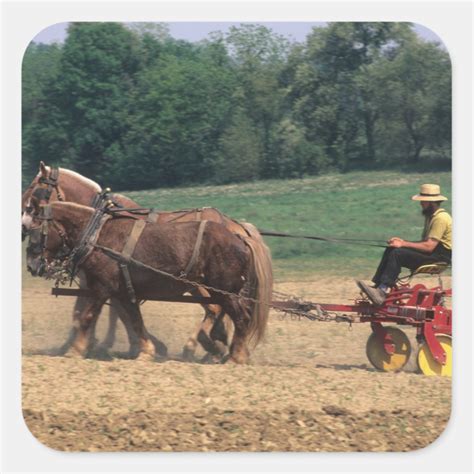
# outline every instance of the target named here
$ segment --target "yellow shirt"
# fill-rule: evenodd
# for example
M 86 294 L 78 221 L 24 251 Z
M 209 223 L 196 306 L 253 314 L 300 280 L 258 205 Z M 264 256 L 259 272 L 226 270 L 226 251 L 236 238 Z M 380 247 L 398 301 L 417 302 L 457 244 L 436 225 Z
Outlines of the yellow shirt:
M 422 238 L 423 241 L 432 238 L 442 243 L 445 248 L 451 250 L 452 248 L 452 219 L 449 213 L 440 207 L 434 213 L 431 217 L 426 217 Z

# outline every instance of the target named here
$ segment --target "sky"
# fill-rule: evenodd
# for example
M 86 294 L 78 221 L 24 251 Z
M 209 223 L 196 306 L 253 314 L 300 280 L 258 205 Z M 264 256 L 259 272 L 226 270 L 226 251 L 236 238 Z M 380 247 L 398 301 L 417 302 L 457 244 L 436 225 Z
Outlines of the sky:
M 177 22 L 173 23 L 168 23 L 171 36 L 177 39 L 181 39 L 194 42 L 204 39 L 213 31 L 225 31 L 231 26 L 238 26 L 242 22 Z M 311 30 L 313 26 L 324 26 L 325 22 L 254 22 L 266 26 L 275 32 L 295 41 L 303 42 Z M 67 34 L 66 30 L 68 23 L 60 23 L 51 26 L 43 30 L 33 38 L 33 41 L 50 44 L 56 42 L 63 42 Z M 437 41 L 441 43 L 440 38 L 431 30 L 421 25 L 415 24 L 415 30 L 419 36 L 429 41 Z

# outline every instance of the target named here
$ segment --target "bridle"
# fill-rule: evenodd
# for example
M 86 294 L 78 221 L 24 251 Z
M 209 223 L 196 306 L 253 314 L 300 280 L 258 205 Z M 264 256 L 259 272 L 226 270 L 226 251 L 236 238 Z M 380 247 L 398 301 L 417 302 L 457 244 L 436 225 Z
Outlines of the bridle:
M 28 249 L 32 250 L 36 258 L 39 254 L 41 261 L 40 269 L 44 269 L 46 262 L 45 254 L 47 247 L 50 225 L 55 228 L 56 231 L 61 239 L 62 244 L 60 249 L 55 256 L 55 260 L 63 260 L 71 253 L 71 246 L 68 238 L 66 234 L 58 225 L 54 220 L 52 216 L 52 210 L 50 205 L 45 205 L 42 209 L 42 215 L 35 217 L 36 220 L 42 221 L 40 225 L 33 227 L 29 230 L 30 240 L 29 238 Z
M 42 184 L 46 184 L 48 188 L 39 190 L 35 190 L 33 194 L 36 195 L 36 191 L 44 191 L 42 197 L 48 205 L 53 190 L 55 190 L 59 201 L 64 201 L 64 197 L 62 195 L 58 184 L 59 176 L 59 168 L 51 167 L 51 171 L 48 177 L 40 176 L 38 182 Z
M 37 183 L 33 182 L 29 189 L 34 188 L 38 183 L 47 185 L 47 188 L 36 188 L 30 195 L 34 197 L 40 202 L 44 202 L 48 206 L 53 190 L 56 191 L 58 201 L 64 202 L 64 197 L 61 191 L 58 183 L 59 177 L 59 168 L 50 167 L 52 168 L 48 177 L 40 176 L 38 179 Z M 22 226 L 22 241 L 29 235 L 32 229 L 28 229 Z M 26 214 L 32 214 L 33 208 L 30 204 L 25 209 Z

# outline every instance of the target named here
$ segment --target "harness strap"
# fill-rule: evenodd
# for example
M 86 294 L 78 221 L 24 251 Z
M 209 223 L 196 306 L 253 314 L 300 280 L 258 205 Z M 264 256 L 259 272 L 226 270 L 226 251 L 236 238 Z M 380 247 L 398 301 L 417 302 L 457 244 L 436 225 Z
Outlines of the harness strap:
M 59 177 L 59 169 L 54 167 L 51 168 L 50 179 L 56 184 Z
M 127 292 L 132 303 L 136 303 L 136 296 L 135 292 L 131 278 L 130 271 L 129 272 L 128 264 L 123 262 L 119 262 L 119 266 L 122 272 L 124 279 Z
M 49 223 L 52 219 L 52 210 L 50 205 L 47 205 L 43 207 L 43 219 L 41 225 L 41 232 L 43 241 L 43 245 L 46 246 L 46 243 L 49 230 Z
M 43 184 L 46 184 L 50 186 L 57 186 L 57 182 L 59 175 L 59 169 L 57 168 L 52 167 L 51 169 L 50 176 L 46 177 L 41 176 L 38 181 Z
M 156 223 L 158 220 L 159 214 L 155 209 L 151 208 L 146 220 L 146 222 L 151 223 Z
M 146 225 L 146 220 L 135 220 L 134 225 L 129 236 L 127 241 L 122 251 L 122 254 L 125 259 L 129 260 L 133 253 L 140 237 Z
M 174 211 L 171 212 L 174 214 L 180 214 L 178 215 L 172 219 L 166 222 L 169 223 L 179 221 L 184 217 L 192 213 L 195 213 L 196 217 L 195 221 L 196 220 L 201 220 L 202 216 L 202 211 L 206 210 L 207 209 L 213 209 L 209 207 L 202 207 L 204 208 L 185 209 Z
M 245 233 L 246 233 L 247 237 L 252 237 L 252 235 L 250 231 L 240 222 L 234 219 L 230 218 L 230 220 L 241 227 Z M 223 221 L 222 223 L 225 225 L 225 224 Z M 237 235 L 241 235 L 239 234 L 234 234 Z
M 123 274 L 127 291 L 129 295 L 130 299 L 132 303 L 136 303 L 136 296 L 131 277 L 128 265 L 135 249 L 139 239 L 147 223 L 146 221 L 142 220 L 136 220 L 126 243 L 125 244 L 121 254 L 123 259 L 119 264 Z
M 147 223 L 145 220 L 136 220 L 127 241 L 121 253 L 115 251 L 106 247 L 94 244 L 94 247 L 100 249 L 112 258 L 118 261 L 124 277 L 126 288 L 130 298 L 133 303 L 137 301 L 135 292 L 131 278 L 128 265 L 132 262 L 140 265 L 144 267 L 145 265 L 133 259 L 132 256 L 138 241 Z M 184 272 L 181 273 L 180 278 L 186 277 L 186 275 L 190 272 L 196 261 L 199 254 L 199 250 L 202 243 L 203 235 L 207 220 L 200 221 L 200 224 L 196 240 L 192 255 L 188 264 Z M 152 269 L 156 271 L 161 272 L 157 269 Z
M 187 276 L 195 264 L 195 263 L 197 259 L 202 241 L 204 230 L 206 225 L 208 221 L 206 220 L 202 220 L 199 227 L 197 236 L 195 244 L 191 258 L 185 270 L 181 275 L 182 276 Z
M 79 243 L 72 252 L 70 257 L 71 259 L 71 281 L 74 276 L 78 267 L 84 262 L 93 250 L 94 246 L 98 239 L 103 226 L 107 220 L 111 219 L 111 215 L 104 214 L 100 209 L 95 211 L 89 222 L 84 230 Z
M 51 171 L 49 177 L 40 177 L 39 182 L 48 186 L 45 194 L 45 198 L 48 203 L 52 193 L 53 189 L 55 189 L 57 193 L 58 201 L 64 201 L 63 197 L 60 193 L 58 184 L 59 174 L 59 168 L 51 167 Z

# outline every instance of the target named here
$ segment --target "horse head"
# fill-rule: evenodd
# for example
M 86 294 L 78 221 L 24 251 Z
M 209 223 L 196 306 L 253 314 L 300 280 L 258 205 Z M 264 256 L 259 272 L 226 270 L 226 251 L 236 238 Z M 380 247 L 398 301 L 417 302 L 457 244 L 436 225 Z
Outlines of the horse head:
M 40 209 L 51 202 L 64 200 L 64 193 L 60 186 L 59 181 L 60 172 L 59 168 L 55 168 L 47 166 L 41 160 L 38 173 L 22 197 L 22 240 L 25 240 L 33 224 L 34 217 L 39 215 Z
M 53 218 L 53 209 L 51 205 L 44 205 L 38 210 L 36 208 L 32 214 L 31 225 L 28 232 L 29 240 L 26 252 L 26 261 L 28 271 L 34 276 L 42 276 L 45 272 L 53 260 L 62 257 L 66 248 L 66 255 L 71 247 L 66 234 L 64 227 Z

